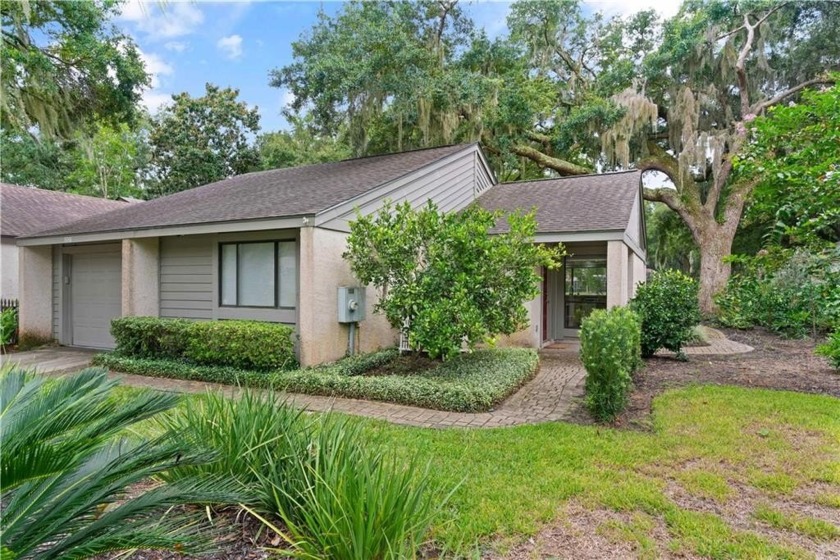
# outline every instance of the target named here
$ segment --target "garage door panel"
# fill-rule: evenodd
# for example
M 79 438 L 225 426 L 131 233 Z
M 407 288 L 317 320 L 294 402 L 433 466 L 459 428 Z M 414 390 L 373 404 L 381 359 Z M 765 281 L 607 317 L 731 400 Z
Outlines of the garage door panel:
M 71 316 L 73 337 L 72 341 L 73 345 L 97 348 L 113 348 L 115 344 L 110 332 L 110 321 L 121 314 L 121 257 L 119 252 L 113 253 L 79 254 L 73 255 L 71 278 L 71 301 L 72 305 Z

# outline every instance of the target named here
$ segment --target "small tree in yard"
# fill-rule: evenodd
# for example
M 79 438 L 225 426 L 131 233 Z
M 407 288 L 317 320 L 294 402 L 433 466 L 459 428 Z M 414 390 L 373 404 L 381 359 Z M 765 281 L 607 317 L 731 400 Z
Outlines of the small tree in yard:
M 431 201 L 425 208 L 415 211 L 408 202 L 394 206 L 387 202 L 376 215 L 358 217 L 352 224 L 345 257 L 359 280 L 376 287 L 381 295 L 376 310 L 385 315 L 393 327 L 407 332 L 409 343 L 413 349 L 427 352 L 433 359 L 454 357 L 465 343 L 471 350 L 479 342 L 492 342 L 496 335 L 513 333 L 527 326 L 527 314 L 523 303 L 539 295 L 539 267 L 557 268 L 564 253 L 562 247 L 549 247 L 533 243 L 536 226 L 534 213 L 506 215 L 509 233 L 494 235 L 489 234 L 501 215 L 473 206 L 457 213 L 442 213 Z

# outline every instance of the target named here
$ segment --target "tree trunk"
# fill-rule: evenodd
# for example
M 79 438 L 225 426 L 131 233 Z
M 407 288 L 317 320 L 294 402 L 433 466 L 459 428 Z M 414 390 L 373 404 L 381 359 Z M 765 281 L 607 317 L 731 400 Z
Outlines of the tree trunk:
M 730 255 L 734 237 L 735 228 L 727 227 L 714 222 L 711 224 L 707 224 L 700 236 L 698 244 L 700 257 L 699 304 L 702 315 L 707 317 L 715 314 L 717 310 L 713 297 L 725 288 L 731 273 L 731 264 L 724 262 L 724 258 Z

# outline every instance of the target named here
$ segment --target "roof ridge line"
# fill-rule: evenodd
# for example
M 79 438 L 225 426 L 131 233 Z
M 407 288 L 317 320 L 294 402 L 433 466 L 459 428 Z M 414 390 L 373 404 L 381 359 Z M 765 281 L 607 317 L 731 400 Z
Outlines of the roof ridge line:
M 515 181 L 499 182 L 498 185 L 506 185 L 522 183 L 527 183 L 542 182 L 563 180 L 570 179 L 590 177 L 598 177 L 612 175 L 634 173 L 642 171 L 638 169 L 628 169 L 630 170 L 613 171 L 602 173 L 592 173 L 577 175 L 572 175 L 560 177 L 546 177 L 534 179 L 523 179 Z

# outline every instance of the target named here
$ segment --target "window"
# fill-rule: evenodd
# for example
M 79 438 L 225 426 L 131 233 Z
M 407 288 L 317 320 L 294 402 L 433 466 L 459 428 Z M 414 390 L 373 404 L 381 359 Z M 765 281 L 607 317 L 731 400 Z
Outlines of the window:
M 578 258 L 567 258 L 565 265 L 565 302 L 564 327 L 568 329 L 579 329 L 583 319 L 596 309 L 606 308 L 607 278 L 606 259 L 597 257 L 589 258 L 576 257 Z
M 254 242 L 224 243 L 220 245 L 220 305 L 234 307 L 296 308 L 297 288 L 297 278 L 296 245 L 294 241 L 260 241 Z

